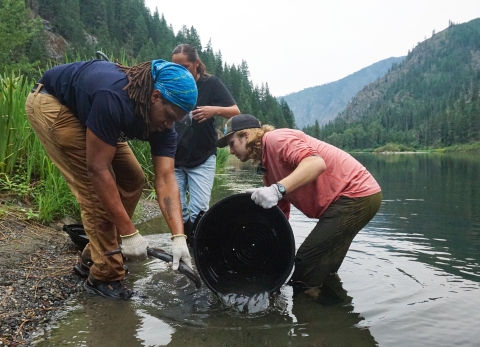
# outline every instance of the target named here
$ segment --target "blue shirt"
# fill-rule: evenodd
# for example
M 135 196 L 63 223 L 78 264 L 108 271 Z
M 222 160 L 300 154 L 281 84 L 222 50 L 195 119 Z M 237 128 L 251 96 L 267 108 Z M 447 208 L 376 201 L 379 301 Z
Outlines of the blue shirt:
M 68 107 L 81 123 L 90 129 L 96 136 L 109 145 L 116 146 L 117 142 L 123 142 L 133 138 L 143 141 L 149 141 L 151 148 L 151 154 L 155 156 L 164 156 L 174 158 L 177 144 L 177 134 L 174 128 L 149 133 L 148 139 L 146 135 L 146 125 L 143 119 L 135 114 L 135 102 L 129 98 L 127 90 L 122 90 L 128 83 L 127 75 L 113 63 L 101 60 L 92 60 L 61 65 L 46 71 L 40 82 L 44 85 L 47 91 L 58 99 L 60 103 Z

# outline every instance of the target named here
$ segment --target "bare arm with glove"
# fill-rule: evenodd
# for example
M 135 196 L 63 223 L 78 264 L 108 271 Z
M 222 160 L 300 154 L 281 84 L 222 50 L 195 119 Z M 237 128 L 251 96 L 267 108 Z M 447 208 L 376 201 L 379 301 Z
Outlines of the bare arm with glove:
M 186 237 L 184 234 L 180 198 L 177 181 L 174 172 L 174 158 L 153 156 L 153 162 L 155 174 L 155 189 L 159 205 L 163 215 L 172 234 L 172 257 L 173 255 L 172 269 L 177 271 L 181 259 L 192 269 L 191 257 L 186 242 Z
M 310 156 L 303 159 L 292 173 L 278 182 L 279 185 L 273 184 L 268 187 L 246 189 L 246 193 L 252 193 L 251 199 L 257 204 L 266 209 L 271 208 L 277 204 L 279 200 L 281 200 L 284 195 L 295 190 L 296 189 L 313 181 L 326 170 L 326 166 L 324 160 L 318 156 Z M 284 192 L 280 192 L 279 187 L 284 188 Z

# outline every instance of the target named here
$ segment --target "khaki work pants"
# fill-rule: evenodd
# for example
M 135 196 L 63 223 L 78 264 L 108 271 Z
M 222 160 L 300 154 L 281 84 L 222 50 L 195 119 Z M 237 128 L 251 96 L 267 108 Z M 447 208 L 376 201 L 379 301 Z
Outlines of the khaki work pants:
M 320 287 L 328 277 L 338 271 L 345 257 L 354 238 L 357 234 L 377 213 L 381 205 L 382 197 L 382 193 L 380 192 L 369 196 L 358 198 L 353 198 L 341 197 L 330 205 L 325 212 L 319 219 L 318 223 L 304 241 L 297 251 L 295 262 L 295 270 L 289 283 L 302 287 Z
M 66 106 L 62 105 L 54 96 L 45 93 L 45 89 L 39 84 L 37 89 L 29 94 L 26 103 L 26 114 L 35 132 L 53 163 L 58 167 L 79 204 L 81 209 L 81 216 L 85 231 L 89 239 L 89 243 L 82 253 L 82 258 L 94 262 L 89 273 L 96 279 L 102 281 L 114 281 L 123 279 L 125 275 L 122 255 L 118 254 L 108 257 L 104 256 L 105 252 L 119 247 L 120 239 L 115 227 L 100 202 L 88 176 L 86 164 L 86 129 Z M 117 143 L 116 152 L 111 164 L 111 173 L 116 182 L 122 202 L 130 218 L 141 196 L 145 181 L 145 177 L 141 167 L 127 143 Z

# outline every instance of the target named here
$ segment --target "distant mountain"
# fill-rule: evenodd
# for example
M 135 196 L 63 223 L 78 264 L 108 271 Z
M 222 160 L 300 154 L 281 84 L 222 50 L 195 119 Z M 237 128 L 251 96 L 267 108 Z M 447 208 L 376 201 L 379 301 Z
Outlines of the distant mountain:
M 333 119 L 342 111 L 355 95 L 358 92 L 367 85 L 386 74 L 393 64 L 399 63 L 406 57 L 392 57 L 373 64 L 335 82 L 313 87 L 307 88 L 299 92 L 289 94 L 278 99 L 283 98 L 288 104 L 294 115 L 296 124 L 299 129 L 309 125 L 313 125 L 316 119 L 322 125 Z
M 454 145 L 480 143 L 480 17 L 466 23 L 460 24 L 450 23 L 449 27 L 418 44 L 401 63 L 393 66 L 387 74 L 360 90 L 340 114 L 320 130 L 319 137 L 332 144 L 345 149 L 358 149 L 375 148 L 391 143 L 400 144 L 415 148 L 440 148 Z

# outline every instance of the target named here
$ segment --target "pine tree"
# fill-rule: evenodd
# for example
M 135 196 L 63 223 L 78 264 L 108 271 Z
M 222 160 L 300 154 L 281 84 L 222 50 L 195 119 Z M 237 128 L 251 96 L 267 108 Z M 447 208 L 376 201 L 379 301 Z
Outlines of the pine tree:
M 287 123 L 287 127 L 294 129 L 296 126 L 293 112 L 291 110 L 287 102 L 282 98 L 280 101 L 280 107 L 283 117 Z
M 35 72 L 35 67 L 38 63 L 38 56 L 34 57 L 37 62 L 32 64 L 29 60 L 27 54 L 30 49 L 36 49 L 31 40 L 38 34 L 41 27 L 39 20 L 32 21 L 28 16 L 28 11 L 25 6 L 25 2 L 16 0 L 0 0 L 0 62 L 0 75 L 14 69 L 32 76 Z
M 316 139 L 320 139 L 320 128 L 318 120 L 315 120 L 315 121 L 312 131 L 312 136 L 316 138 Z

